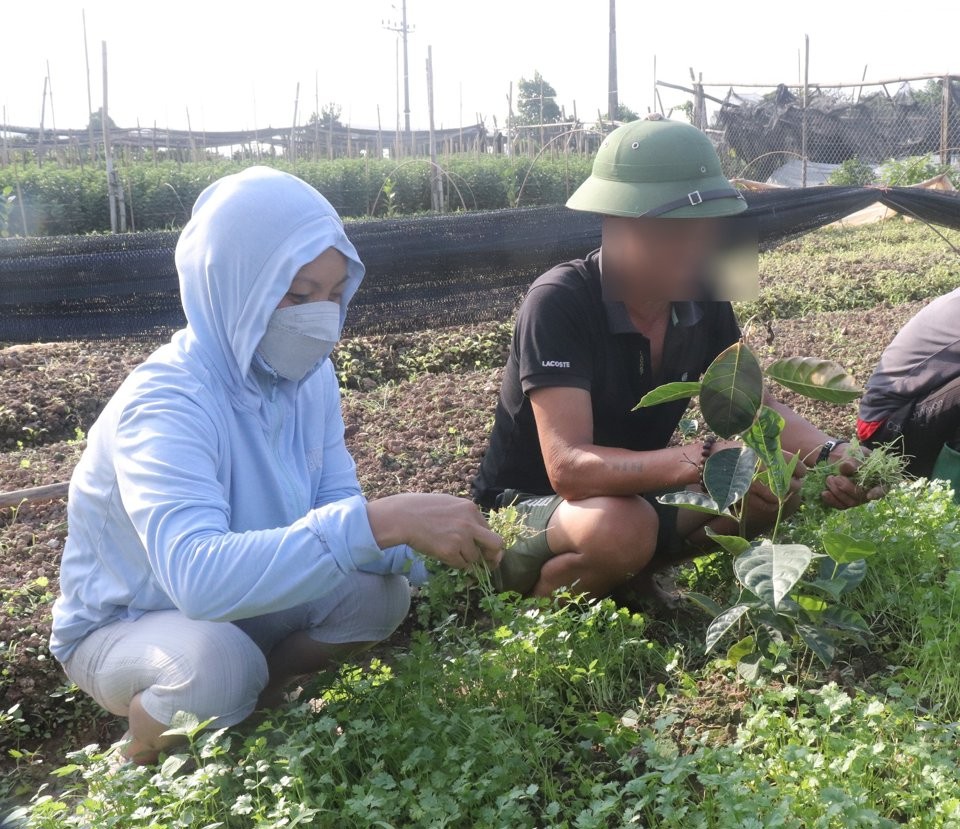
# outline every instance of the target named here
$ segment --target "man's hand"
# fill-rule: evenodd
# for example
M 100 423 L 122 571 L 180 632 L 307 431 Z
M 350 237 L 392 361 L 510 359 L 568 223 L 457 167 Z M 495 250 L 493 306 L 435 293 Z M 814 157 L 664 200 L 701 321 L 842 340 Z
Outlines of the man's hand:
M 407 544 L 419 552 L 457 569 L 467 569 L 481 561 L 494 568 L 498 565 L 502 555 L 503 542 L 500 536 L 490 530 L 478 507 L 469 500 L 442 494 L 420 494 L 409 493 L 387 497 L 371 502 L 367 506 L 369 520 L 375 539 L 381 548 L 402 544 Z
M 856 473 L 863 459 L 844 454 L 839 460 L 837 474 L 828 477 L 826 481 L 826 488 L 820 497 L 826 505 L 836 509 L 846 509 L 861 505 L 871 500 L 876 500 L 884 496 L 886 491 L 881 487 L 876 487 L 868 491 L 857 485 L 855 478 Z M 865 453 L 869 451 L 861 448 L 861 452 Z
M 803 478 L 807 475 L 807 468 L 799 458 L 793 470 L 789 488 L 789 492 L 785 500 L 789 512 L 798 505 Z M 761 478 L 757 478 L 753 482 L 747 494 L 755 498 L 764 505 L 769 509 L 776 510 L 779 502 L 776 496 Z M 793 457 L 790 453 L 784 452 L 785 461 L 789 463 Z

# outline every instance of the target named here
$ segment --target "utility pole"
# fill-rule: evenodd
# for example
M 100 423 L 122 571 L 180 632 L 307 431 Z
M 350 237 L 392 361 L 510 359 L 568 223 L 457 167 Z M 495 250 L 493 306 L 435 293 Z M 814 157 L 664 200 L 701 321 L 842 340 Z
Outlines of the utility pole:
M 616 121 L 619 112 L 618 95 L 616 25 L 616 0 L 609 0 L 609 57 L 608 80 L 608 120 L 612 122 Z
M 404 118 L 405 132 L 409 135 L 411 130 L 410 123 L 408 52 L 408 35 L 415 30 L 415 26 L 409 25 L 407 19 L 407 5 L 406 0 L 402 0 L 402 6 L 401 10 L 402 16 L 401 22 L 389 20 L 382 20 L 383 29 L 397 33 L 402 37 L 403 51 L 404 108 Z

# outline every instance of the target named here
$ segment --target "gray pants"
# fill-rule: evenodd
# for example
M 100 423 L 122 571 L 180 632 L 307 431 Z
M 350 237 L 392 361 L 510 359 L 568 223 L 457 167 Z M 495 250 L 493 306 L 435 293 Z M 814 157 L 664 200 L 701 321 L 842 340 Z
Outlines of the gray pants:
M 353 572 L 336 591 L 313 602 L 286 610 L 233 623 L 191 620 L 177 610 L 150 611 L 134 621 L 118 621 L 92 632 L 82 641 L 63 667 L 68 677 L 109 712 L 127 717 L 131 700 L 139 693 L 143 709 L 156 721 L 169 725 L 177 711 L 191 712 L 201 720 L 215 718 L 217 727 L 233 726 L 251 714 L 269 678 L 266 659 L 273 647 L 296 631 L 306 631 L 313 640 L 329 644 L 378 642 L 386 638 L 399 626 L 409 610 L 409 585 L 405 577 Z

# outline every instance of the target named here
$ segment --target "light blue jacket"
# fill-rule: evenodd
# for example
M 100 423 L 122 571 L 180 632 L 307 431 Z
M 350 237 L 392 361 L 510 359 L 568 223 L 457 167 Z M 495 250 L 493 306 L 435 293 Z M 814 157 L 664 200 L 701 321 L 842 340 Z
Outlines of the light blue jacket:
M 348 283 L 342 299 L 341 322 L 365 271 L 333 208 L 319 193 L 293 176 L 262 167 L 218 180 L 201 194 L 176 247 L 176 261 L 187 325 L 129 375 L 89 432 L 88 444 L 74 472 L 69 489 L 68 532 L 61 568 L 61 594 L 54 605 L 51 652 L 64 663 L 79 641 L 95 629 L 118 620 L 132 620 L 149 611 L 177 608 L 190 618 L 225 621 L 252 617 L 311 601 L 336 590 L 347 573 L 356 570 L 423 574 L 423 565 L 406 546 L 380 551 L 371 532 L 353 461 L 346 448 L 337 379 L 328 359 L 299 383 L 277 377 L 254 352 L 270 318 L 298 269 L 332 246 L 348 257 Z

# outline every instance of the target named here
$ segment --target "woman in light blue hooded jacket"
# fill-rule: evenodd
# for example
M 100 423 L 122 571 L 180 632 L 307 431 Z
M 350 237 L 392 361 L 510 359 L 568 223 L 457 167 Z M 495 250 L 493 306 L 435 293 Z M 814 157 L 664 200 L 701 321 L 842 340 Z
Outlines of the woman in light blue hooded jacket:
M 130 718 L 124 754 L 138 762 L 152 762 L 173 740 L 162 735 L 179 710 L 226 727 L 245 719 L 256 707 L 274 704 L 289 681 L 329 666 L 393 633 L 409 610 L 409 575 L 424 567 L 411 548 L 458 568 L 483 560 L 496 567 L 502 544 L 470 501 L 445 495 L 403 494 L 368 502 L 361 495 L 354 463 L 345 446 L 338 385 L 329 355 L 340 334 L 348 304 L 360 285 L 365 270 L 334 209 L 318 192 L 292 175 L 257 167 L 217 181 L 201 194 L 175 251 L 187 325 L 129 375 L 89 432 L 88 445 L 71 479 L 68 513 L 69 531 L 61 567 L 61 594 L 54 605 L 51 650 L 77 685 L 112 713 Z

